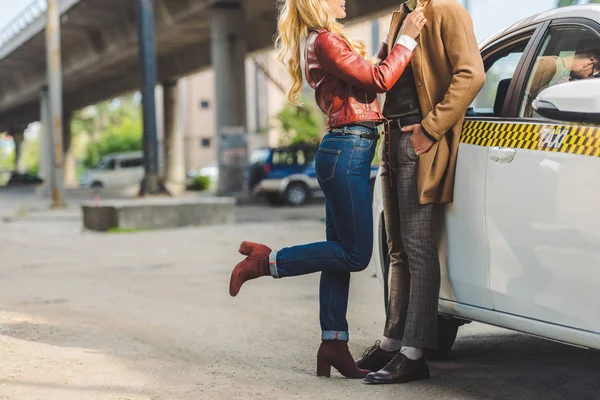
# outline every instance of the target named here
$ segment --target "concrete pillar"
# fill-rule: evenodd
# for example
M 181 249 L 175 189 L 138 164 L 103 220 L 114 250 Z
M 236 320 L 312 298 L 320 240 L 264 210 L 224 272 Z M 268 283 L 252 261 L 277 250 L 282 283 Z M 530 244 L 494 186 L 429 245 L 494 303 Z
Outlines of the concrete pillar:
M 65 187 L 71 187 L 69 188 L 77 187 L 76 162 L 72 149 L 72 132 L 71 127 L 72 113 L 68 112 L 64 114 L 63 122 L 63 148 L 64 170 L 64 183 Z
M 23 155 L 24 130 L 25 129 L 19 128 L 9 130 L 12 137 L 15 145 L 15 171 L 19 174 L 24 174 L 25 170 Z
M 245 68 L 246 46 L 245 25 L 245 12 L 242 0 L 217 0 L 213 2 L 212 15 L 212 66 L 215 73 L 216 123 L 218 146 L 219 180 L 216 194 L 223 195 L 230 195 L 243 192 L 243 168 L 247 161 L 247 130 Z
M 49 107 L 48 92 L 45 87 L 40 94 L 40 129 L 39 152 L 40 156 L 39 165 L 39 174 L 46 184 L 49 182 L 51 170 L 51 156 L 52 148 L 50 135 L 52 134 L 49 117 Z
M 52 167 L 49 176 L 51 203 L 51 207 L 55 208 L 64 207 L 63 166 L 62 125 L 63 125 L 62 106 L 62 70 L 61 57 L 60 14 L 58 6 L 58 0 L 47 0 L 47 7 L 46 44 L 46 53 L 48 77 L 49 121 L 52 144 Z
M 145 177 L 144 182 L 140 191 L 141 195 L 150 194 L 158 194 L 160 190 L 159 170 L 158 159 L 158 140 L 156 116 L 155 91 L 156 85 L 156 50 L 154 24 L 154 5 L 152 0 L 138 0 L 138 33 L 140 64 L 142 77 L 142 86 L 141 91 L 142 95 L 143 117 L 143 142 Z
M 185 190 L 185 183 L 186 179 L 183 123 L 182 114 L 182 108 L 183 102 L 180 101 L 180 86 L 177 81 L 169 81 L 163 83 L 164 137 L 164 154 L 165 176 L 167 186 L 170 192 L 175 194 L 180 193 Z

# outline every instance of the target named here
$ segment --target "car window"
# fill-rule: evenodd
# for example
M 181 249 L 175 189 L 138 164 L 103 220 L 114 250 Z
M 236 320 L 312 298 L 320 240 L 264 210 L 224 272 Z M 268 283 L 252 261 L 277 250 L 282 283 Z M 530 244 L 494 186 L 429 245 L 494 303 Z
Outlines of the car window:
M 277 150 L 273 152 L 272 163 L 275 166 L 287 166 L 294 165 L 295 161 L 295 152 L 288 150 Z
M 274 151 L 273 154 L 272 162 L 274 166 L 304 166 L 312 162 L 315 158 L 316 150 L 302 148 L 298 149 L 290 148 L 280 149 Z
M 105 160 L 101 160 L 97 166 L 96 169 L 101 170 L 114 170 L 116 165 L 115 160 L 116 159 L 103 159 Z
M 484 56 L 484 63 L 486 71 L 486 83 L 474 101 L 469 113 L 479 116 L 500 117 L 504 105 L 507 98 L 508 90 L 511 82 L 514 77 L 525 48 L 530 38 L 524 38 L 510 47 L 497 51 L 486 57 Z
M 120 167 L 123 168 L 135 168 L 143 166 L 143 159 L 141 158 L 133 158 L 131 159 L 125 159 L 120 161 Z
M 551 28 L 536 58 L 526 86 L 521 104 L 519 116 L 527 118 L 543 118 L 533 110 L 532 103 L 542 90 L 552 86 L 571 81 L 600 77 L 600 39 L 596 33 L 583 26 L 560 26 Z

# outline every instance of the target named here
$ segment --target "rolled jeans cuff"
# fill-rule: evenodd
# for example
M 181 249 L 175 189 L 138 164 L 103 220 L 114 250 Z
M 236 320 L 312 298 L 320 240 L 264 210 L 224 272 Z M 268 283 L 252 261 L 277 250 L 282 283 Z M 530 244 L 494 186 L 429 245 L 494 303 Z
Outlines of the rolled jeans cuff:
M 271 275 L 273 278 L 278 279 L 280 278 L 277 267 L 277 257 L 278 251 L 274 250 L 272 250 L 269 256 L 269 264 Z
M 323 331 L 322 334 L 322 341 L 333 340 L 345 341 L 348 342 L 349 340 L 349 334 L 348 332 L 338 331 Z

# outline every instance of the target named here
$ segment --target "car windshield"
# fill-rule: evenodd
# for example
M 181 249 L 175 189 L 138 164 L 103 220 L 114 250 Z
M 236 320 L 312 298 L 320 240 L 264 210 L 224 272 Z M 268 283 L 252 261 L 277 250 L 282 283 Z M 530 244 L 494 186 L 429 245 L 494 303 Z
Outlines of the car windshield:
M 250 158 L 250 163 L 254 164 L 255 163 L 264 163 L 267 159 L 269 155 L 269 149 L 258 149 L 253 152 Z
M 115 160 L 113 159 L 102 159 L 98 164 L 96 167 L 97 170 L 114 170 L 115 168 Z

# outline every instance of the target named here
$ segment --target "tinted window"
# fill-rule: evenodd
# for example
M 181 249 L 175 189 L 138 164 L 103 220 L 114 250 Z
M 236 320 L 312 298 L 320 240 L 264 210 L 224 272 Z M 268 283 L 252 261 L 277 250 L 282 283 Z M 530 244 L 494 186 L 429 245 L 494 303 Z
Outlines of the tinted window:
M 316 154 L 316 150 L 310 149 L 297 149 L 290 148 L 286 149 L 281 149 L 273 151 L 273 160 L 272 162 L 274 166 L 304 166 L 312 162 Z
M 116 165 L 115 160 L 113 159 L 103 159 L 105 160 L 101 160 L 96 168 L 99 170 L 114 170 Z
M 135 158 L 133 159 L 129 159 L 121 160 L 120 165 L 121 168 L 134 168 L 143 166 L 143 162 L 142 158 Z
M 600 39 L 595 33 L 584 27 L 578 26 L 561 26 L 551 28 L 536 58 L 525 89 L 519 116 L 541 118 L 533 109 L 532 104 L 541 91 L 552 86 L 571 81 L 600 77 Z

